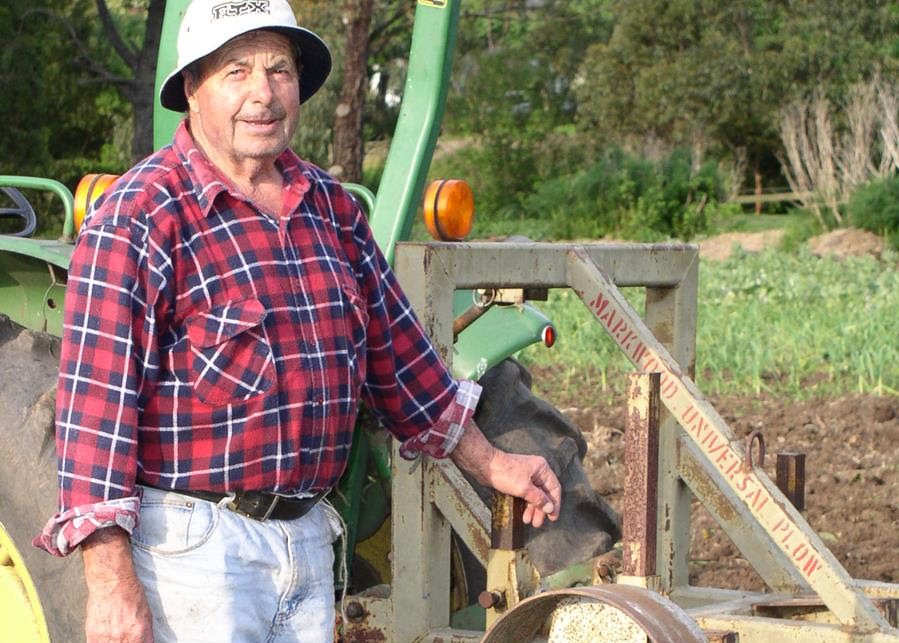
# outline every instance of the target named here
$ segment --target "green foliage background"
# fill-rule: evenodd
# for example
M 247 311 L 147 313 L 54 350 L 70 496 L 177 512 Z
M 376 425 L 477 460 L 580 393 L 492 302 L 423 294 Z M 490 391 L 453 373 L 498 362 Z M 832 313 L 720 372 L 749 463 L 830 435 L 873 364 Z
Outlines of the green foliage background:
M 852 195 L 848 207 L 851 225 L 885 236 L 890 242 L 894 248 L 899 249 L 899 176 L 894 175 L 861 187 Z
M 814 257 L 806 251 L 789 253 L 774 249 L 758 254 L 735 253 L 726 261 L 701 263 L 698 304 L 696 381 L 706 394 L 774 394 L 798 399 L 851 392 L 899 395 L 899 326 L 895 322 L 895 311 L 899 310 L 899 271 L 894 269 L 898 258 L 894 252 L 879 260 L 869 256 L 844 260 Z M 537 344 L 520 356 L 526 364 L 546 367 L 546 380 L 538 384 L 544 394 L 578 381 L 580 391 L 585 383 L 600 388 L 620 386 L 631 366 L 571 290 L 558 290 L 542 308 L 553 320 L 559 337 L 550 351 Z M 627 289 L 627 296 L 636 310 L 642 310 L 642 289 Z
M 778 110 L 793 98 L 820 91 L 838 104 L 853 83 L 878 74 L 889 82 L 899 82 L 899 5 L 887 0 L 780 2 L 769 0 L 465 0 L 442 138 L 456 143 L 433 163 L 433 175 L 468 179 L 478 199 L 478 236 L 521 234 L 547 240 L 612 236 L 647 241 L 671 238 L 690 239 L 709 232 L 757 225 L 761 218 L 746 218 L 727 198 L 758 176 L 768 185 L 785 186 L 778 164 Z M 761 255 L 738 255 L 726 263 L 702 266 L 699 321 L 700 381 L 710 380 L 713 391 L 775 391 L 795 395 L 851 389 L 895 394 L 899 383 L 895 310 L 899 310 L 896 255 L 838 263 L 797 252 L 771 252 Z M 43 0 L 40 11 L 28 0 L 6 0 L 0 7 L 0 173 L 50 176 L 73 188 L 82 174 L 95 171 L 122 172 L 129 166 L 130 108 L 114 86 L 97 82 L 84 55 L 73 46 L 64 19 L 95 58 L 116 72 L 125 72 L 101 33 L 93 0 Z M 385 146 L 396 120 L 415 3 L 376 0 L 369 60 L 371 85 L 364 134 L 370 149 Z M 316 99 L 304 107 L 294 146 L 302 155 L 327 168 L 344 48 L 340 1 L 291 0 L 303 24 L 323 34 L 335 55 L 335 72 Z M 570 375 L 594 372 L 603 382 L 620 367 L 574 301 L 561 292 L 547 306 L 560 328 L 559 353 Z M 847 207 L 851 223 L 899 241 L 899 180 L 894 176 L 856 191 Z M 127 41 L 141 41 L 146 0 L 110 0 L 109 5 Z M 816 230 L 812 219 L 799 212 L 780 217 L 790 249 Z M 61 224 L 61 208 L 50 199 L 33 194 L 46 236 L 56 236 Z M 381 159 L 372 153 L 365 182 L 376 188 Z M 541 365 L 540 353 L 526 358 Z

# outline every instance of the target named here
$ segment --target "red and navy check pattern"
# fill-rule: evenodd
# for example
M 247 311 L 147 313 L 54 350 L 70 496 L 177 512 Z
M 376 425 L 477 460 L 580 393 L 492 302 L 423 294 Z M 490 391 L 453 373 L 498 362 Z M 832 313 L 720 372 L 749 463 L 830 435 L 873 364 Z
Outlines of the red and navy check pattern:
M 459 386 L 437 356 L 373 239 L 365 218 L 353 199 L 329 175 L 286 150 L 276 162 L 285 179 L 282 213 L 262 213 L 242 196 L 198 150 L 183 122 L 171 144 L 121 177 L 87 220 L 78 240 L 69 271 L 57 407 L 57 432 L 61 512 L 49 523 L 41 546 L 62 553 L 74 542 L 58 535 L 68 515 L 90 516 L 95 506 L 135 496 L 135 481 L 173 490 L 269 490 L 287 494 L 311 493 L 333 486 L 344 470 L 360 397 L 403 444 L 404 457 L 423 451 L 440 458 L 453 449 L 477 401 L 477 385 Z

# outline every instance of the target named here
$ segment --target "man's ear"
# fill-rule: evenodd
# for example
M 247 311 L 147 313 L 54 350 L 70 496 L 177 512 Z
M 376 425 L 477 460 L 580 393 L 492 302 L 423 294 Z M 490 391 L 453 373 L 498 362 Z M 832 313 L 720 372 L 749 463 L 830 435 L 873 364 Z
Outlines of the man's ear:
M 197 111 L 198 105 L 195 93 L 198 83 L 193 74 L 185 70 L 182 74 L 184 93 L 187 100 L 189 111 Z

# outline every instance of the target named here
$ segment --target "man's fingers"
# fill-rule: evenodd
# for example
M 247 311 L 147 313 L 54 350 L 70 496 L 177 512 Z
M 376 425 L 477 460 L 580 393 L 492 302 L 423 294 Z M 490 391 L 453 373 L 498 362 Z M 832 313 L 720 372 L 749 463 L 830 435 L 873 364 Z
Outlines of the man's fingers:
M 524 492 L 522 497 L 527 503 L 529 508 L 547 513 L 552 513 L 555 509 L 555 504 L 551 496 L 541 487 L 532 482 Z
M 532 483 L 542 492 L 544 499 L 540 508 L 551 520 L 557 520 L 561 503 L 561 485 L 558 479 L 546 461 L 544 459 L 541 465 L 531 478 Z
M 558 479 L 543 456 L 512 454 L 496 450 L 496 456 L 491 461 L 491 471 L 487 482 L 496 490 L 523 499 L 527 503 L 522 518 L 525 523 L 539 528 L 547 517 L 554 522 L 558 518 L 561 505 L 562 489 Z

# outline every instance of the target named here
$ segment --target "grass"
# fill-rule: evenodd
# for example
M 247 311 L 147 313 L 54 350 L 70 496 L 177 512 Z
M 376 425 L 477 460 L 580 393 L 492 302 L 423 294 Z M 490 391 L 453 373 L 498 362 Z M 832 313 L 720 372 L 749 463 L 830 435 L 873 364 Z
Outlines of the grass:
M 701 265 L 697 333 L 697 383 L 704 392 L 718 394 L 776 394 L 801 399 L 817 395 L 839 395 L 853 392 L 899 395 L 899 325 L 895 321 L 899 305 L 899 276 L 894 255 L 879 261 L 871 257 L 851 258 L 843 261 L 817 258 L 804 251 L 796 253 L 770 250 L 760 254 L 737 254 L 724 263 L 707 262 Z M 521 360 L 558 380 L 540 385 L 562 388 L 579 381 L 603 387 L 631 367 L 572 292 L 559 290 L 542 307 L 557 324 L 558 340 L 552 351 L 530 347 L 520 355 Z M 639 311 L 643 291 L 629 288 L 625 294 Z
M 743 213 L 719 218 L 710 222 L 709 227 L 701 236 L 711 236 L 728 232 L 760 232 L 773 229 L 789 228 L 804 222 L 808 219 L 807 214 L 796 211 L 786 214 L 767 214 L 757 215 L 750 213 Z

